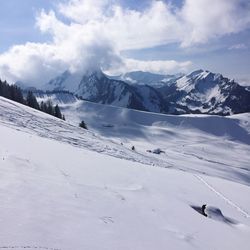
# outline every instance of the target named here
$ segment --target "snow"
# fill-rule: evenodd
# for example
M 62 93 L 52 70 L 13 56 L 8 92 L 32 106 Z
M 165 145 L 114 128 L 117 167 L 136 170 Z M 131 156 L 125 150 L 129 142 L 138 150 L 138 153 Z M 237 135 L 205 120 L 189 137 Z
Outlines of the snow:
M 115 88 L 114 94 L 113 94 L 115 98 L 113 102 L 111 103 L 114 105 L 119 107 L 123 107 L 128 105 L 130 98 L 130 94 L 129 92 L 125 92 L 125 94 L 121 94 L 124 90 L 124 86 L 120 85 L 122 84 L 117 84 Z
M 193 87 L 188 81 L 190 79 L 186 76 L 181 77 L 183 78 L 178 79 L 176 83 L 176 87 L 180 90 L 186 90 L 184 91 L 189 92 L 193 89 L 194 85 Z
M 166 75 L 156 74 L 148 72 L 140 71 L 131 71 L 133 72 L 128 72 L 123 75 L 122 75 L 117 78 L 116 79 L 124 81 L 130 84 L 149 85 L 158 85 L 158 84 L 162 86 L 163 85 L 161 82 L 162 80 L 166 78 L 171 79 L 176 77 L 173 75 Z M 110 78 L 114 78 L 116 77 L 112 77 Z
M 43 102 L 47 102 L 49 100 L 53 101 L 51 102 L 53 103 L 57 103 L 59 105 L 67 104 L 69 103 L 73 103 L 77 101 L 78 99 L 73 95 L 69 93 L 60 92 L 56 93 L 49 93 L 51 94 L 45 93 L 40 93 L 42 94 L 36 93 L 36 98 L 39 103 Z
M 184 113 L 186 109 L 194 113 L 200 112 L 198 113 L 221 114 L 227 115 L 229 114 L 233 114 L 235 109 L 234 105 L 228 104 L 228 99 L 233 100 L 237 97 L 233 96 L 229 89 L 236 86 L 233 81 L 223 77 L 221 74 L 217 74 L 207 71 L 199 70 L 191 73 L 178 79 L 176 83 L 177 90 L 182 93 L 182 97 L 175 102 L 183 108 Z M 177 109 L 177 111 L 181 111 L 181 109 Z M 241 98 L 239 94 L 238 98 Z
M 64 111 L 68 111 L 75 120 L 85 117 L 91 131 L 84 130 L 71 124 L 0 97 L 0 201 L 0 221 L 2 226 L 0 233 L 0 249 L 59 249 L 63 250 L 102 249 L 136 250 L 171 249 L 249 249 L 250 229 L 249 206 L 250 202 L 249 147 L 249 114 L 243 114 L 227 118 L 195 115 L 178 117 L 142 112 L 79 101 L 73 104 L 65 104 Z M 208 217 L 202 216 L 190 206 L 200 206 L 206 203 L 214 215 Z M 145 149 L 160 148 L 166 153 L 158 155 L 147 153 Z M 235 223 L 231 224 L 221 218 L 228 218 Z M 102 127 L 104 123 L 113 125 L 114 127 Z M 130 150 L 130 145 L 135 145 L 135 151 Z
M 67 120 L 73 124 L 78 124 L 81 120 L 85 121 L 89 128 L 97 133 L 118 143 L 122 143 L 129 148 L 133 145 L 136 147 L 137 151 L 144 155 L 147 150 L 151 150 L 156 148 L 160 148 L 167 153 L 158 158 L 165 165 L 181 169 L 187 171 L 204 172 L 207 174 L 240 181 L 245 183 L 247 179 L 249 166 L 250 158 L 248 153 L 250 143 L 249 126 L 250 114 L 226 117 L 203 115 L 191 115 L 175 116 L 144 112 L 104 105 L 100 105 L 84 101 L 78 101 L 78 103 L 62 106 L 62 111 L 65 115 Z
M 179 90 L 182 90 L 187 92 L 187 93 L 191 91 L 196 88 L 198 88 L 200 92 L 204 94 L 204 93 L 209 92 L 209 94 L 212 88 L 218 87 L 218 81 L 217 81 L 220 75 L 209 72 L 210 71 L 197 70 L 185 76 L 184 76 L 177 80 L 176 85 Z
M 140 86 L 137 90 L 140 95 L 143 96 L 143 105 L 146 109 L 151 111 L 152 112 L 158 112 L 158 114 L 161 110 L 160 109 L 160 104 L 159 99 L 156 94 L 152 89 L 147 86 Z
M 66 90 L 74 92 L 77 91 L 79 84 L 82 78 L 82 75 L 80 74 L 73 73 L 75 74 L 73 74 L 68 71 L 66 71 L 60 75 L 44 85 L 42 89 L 45 90 L 49 90 L 51 91 L 57 89 L 62 90 Z

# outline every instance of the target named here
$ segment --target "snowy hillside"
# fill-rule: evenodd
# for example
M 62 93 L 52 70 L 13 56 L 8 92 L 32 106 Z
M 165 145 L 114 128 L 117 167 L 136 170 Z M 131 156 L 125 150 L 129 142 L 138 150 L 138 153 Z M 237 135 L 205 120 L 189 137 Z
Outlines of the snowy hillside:
M 88 123 L 96 132 L 87 131 L 45 114 L 0 97 L 0 134 L 1 138 L 0 153 L 1 169 L 0 195 L 1 197 L 0 216 L 2 227 L 0 234 L 0 247 L 6 249 L 59 249 L 63 250 L 102 249 L 137 250 L 168 249 L 249 249 L 250 221 L 249 199 L 250 195 L 249 156 L 249 115 L 244 114 L 230 118 L 210 117 L 179 117 L 158 115 L 101 105 L 95 105 L 85 102 L 77 102 L 78 108 L 89 112 L 84 118 L 89 117 Z M 156 145 L 166 152 L 159 155 L 144 151 L 147 149 L 154 149 Z M 203 204 L 209 205 L 206 211 L 208 217 L 201 215 L 198 208 Z M 130 145 L 135 145 L 136 151 L 130 149 Z M 79 118 L 72 113 L 72 117 Z M 121 138 L 119 142 L 118 133 Z
M 153 155 L 145 151 L 160 148 L 166 152 L 157 157 L 162 160 L 169 166 L 184 170 L 192 170 L 218 176 L 221 176 L 221 171 L 223 172 L 222 176 L 231 179 L 232 173 L 235 173 L 234 178 L 246 176 L 247 179 L 250 158 L 247 153 L 249 149 L 250 139 L 250 114 L 245 114 L 226 117 L 197 115 L 181 116 L 163 115 L 155 113 L 150 113 L 121 108 L 105 105 L 96 104 L 89 102 L 79 100 L 70 104 L 60 105 L 62 111 L 70 123 L 76 125 L 83 119 L 89 127 L 97 133 L 110 138 L 118 143 L 122 142 L 129 149 L 133 144 L 139 152 L 147 156 Z M 182 163 L 189 161 L 193 163 L 191 165 Z M 233 166 L 233 171 L 226 171 Z M 227 152 L 233 150 L 235 154 Z M 238 163 L 233 164 L 237 159 Z M 218 160 L 219 154 L 221 158 Z M 218 146 L 220 150 L 218 153 Z M 239 163 L 240 167 L 237 167 Z
M 77 102 L 78 108 L 84 109 L 88 114 L 90 127 L 95 127 L 95 132 L 87 131 L 45 114 L 0 97 L 0 130 L 1 142 L 0 147 L 1 175 L 0 190 L 1 202 L 0 211 L 2 228 L 0 234 L 0 247 L 6 249 L 50 249 L 73 250 L 90 249 L 148 250 L 157 249 L 248 249 L 250 242 L 250 220 L 249 199 L 250 195 L 249 154 L 249 126 L 250 116 L 245 114 L 230 118 L 210 117 L 179 117 L 158 115 L 101 105 L 95 105 L 85 102 Z M 208 217 L 201 215 L 198 208 L 203 204 L 214 206 L 207 209 Z M 166 152 L 159 155 L 147 152 L 144 149 L 154 149 L 156 145 Z M 130 145 L 135 145 L 136 151 L 130 149 Z M 72 117 L 78 118 L 72 112 Z M 97 132 L 103 133 L 101 137 Z M 119 142 L 118 133 L 121 138 Z

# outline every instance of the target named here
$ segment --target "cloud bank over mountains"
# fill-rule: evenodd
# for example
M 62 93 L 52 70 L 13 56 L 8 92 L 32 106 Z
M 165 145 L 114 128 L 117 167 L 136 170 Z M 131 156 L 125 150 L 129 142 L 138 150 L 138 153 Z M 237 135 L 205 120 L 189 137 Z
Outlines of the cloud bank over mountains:
M 59 3 L 53 10 L 46 11 L 41 10 L 37 17 L 35 24 L 42 33 L 50 34 L 51 40 L 45 43 L 34 43 L 28 42 L 22 45 L 14 45 L 7 51 L 0 55 L 0 78 L 13 82 L 20 80 L 25 82 L 39 85 L 68 69 L 72 72 L 83 72 L 90 69 L 100 68 L 115 73 L 133 70 L 144 70 L 161 73 L 172 73 L 188 71 L 192 64 L 191 61 L 160 60 L 154 61 L 141 61 L 130 58 L 124 58 L 120 53 L 125 50 L 144 49 L 173 43 L 177 43 L 183 48 L 189 48 L 198 44 L 205 44 L 214 39 L 230 34 L 240 32 L 250 27 L 250 2 L 245 0 L 185 0 L 180 8 L 166 1 L 151 1 L 147 7 L 141 10 L 137 10 L 126 7 L 118 0 L 68 0 Z

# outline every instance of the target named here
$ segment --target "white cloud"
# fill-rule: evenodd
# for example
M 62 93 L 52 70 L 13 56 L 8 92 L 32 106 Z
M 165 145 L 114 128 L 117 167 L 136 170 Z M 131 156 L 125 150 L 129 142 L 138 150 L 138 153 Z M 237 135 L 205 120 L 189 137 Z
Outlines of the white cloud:
M 243 86 L 247 86 L 250 87 L 250 75 L 242 74 L 241 75 L 241 76 L 235 78 L 236 82 Z
M 117 45 L 120 50 L 133 49 L 138 49 L 152 47 L 159 45 L 173 42 L 177 42 L 182 36 L 181 27 L 176 16 L 173 15 L 171 7 L 167 5 L 160 1 L 154 1 L 151 6 L 147 9 L 141 12 L 136 11 L 127 9 L 123 9 L 117 6 L 113 8 L 113 14 L 112 18 L 107 18 L 105 22 L 102 23 L 103 29 L 107 30 L 109 36 L 115 41 Z
M 240 44 L 235 44 L 229 47 L 228 49 L 231 50 L 236 50 L 247 49 L 248 48 L 246 44 L 242 43 L 238 43 Z
M 60 3 L 58 6 L 59 12 L 66 17 L 76 22 L 84 24 L 90 20 L 94 20 L 98 19 L 98 21 L 103 20 L 105 9 L 106 9 L 108 5 L 110 5 L 111 1 L 105 0 L 70 0 L 66 3 Z
M 141 61 L 122 58 L 120 53 L 122 50 L 147 48 L 174 42 L 180 43 L 184 48 L 195 44 L 207 42 L 211 39 L 232 33 L 237 33 L 249 27 L 250 21 L 250 3 L 246 0 L 186 0 L 180 10 L 163 1 L 153 1 L 148 8 L 140 11 L 119 6 L 119 0 L 69 0 L 59 3 L 57 10 L 43 11 L 38 15 L 36 24 L 42 32 L 51 34 L 53 40 L 49 43 L 29 43 L 14 46 L 8 51 L 0 55 L 0 76 L 10 81 L 21 80 L 25 82 L 41 84 L 65 70 L 78 71 L 83 71 L 88 68 L 100 67 L 106 70 L 147 70 L 163 73 L 185 71 L 190 67 L 191 62 L 163 61 Z M 57 18 L 61 15 L 65 18 Z
M 156 60 L 146 61 L 131 59 L 124 59 L 124 66 L 123 64 L 121 68 L 114 68 L 109 70 L 108 73 L 114 75 L 123 73 L 131 71 L 143 71 L 162 74 L 172 74 L 178 72 L 188 72 L 191 66 L 192 66 L 192 62 L 190 61 L 178 62 L 174 60 Z
M 20 80 L 22 81 L 36 84 L 57 74 L 66 66 L 64 64 L 56 54 L 55 47 L 48 44 L 28 43 L 24 45 L 13 46 L 9 51 L 5 53 L 0 56 L 0 67 L 1 77 L 13 82 Z
M 184 47 L 207 42 L 213 38 L 222 36 L 227 34 L 236 33 L 250 27 L 250 3 L 246 0 L 186 0 L 180 9 L 175 8 L 166 1 L 152 1 L 149 7 L 140 11 L 122 7 L 116 4 L 119 1 L 95 0 L 70 0 L 68 3 L 60 5 L 60 12 L 81 25 L 84 30 L 95 30 L 115 41 L 116 46 L 121 50 L 130 49 L 138 49 L 152 47 L 159 45 L 175 42 L 181 43 Z
M 182 42 L 182 46 L 189 46 L 196 43 L 203 43 L 207 42 L 211 39 L 222 36 L 227 34 L 236 33 L 241 31 L 250 27 L 250 2 L 246 0 L 198 0 L 186 0 L 184 5 L 179 14 L 186 28 L 185 36 Z
M 115 46 L 120 50 L 145 48 L 172 42 L 178 41 L 181 32 L 177 18 L 172 12 L 172 7 L 161 1 L 152 1 L 152 4 L 146 10 L 139 11 L 123 8 L 115 3 L 119 1 L 112 1 L 113 5 L 109 5 L 111 1 L 103 0 L 71 0 L 66 4 L 60 4 L 59 9 L 60 13 L 71 19 L 84 33 L 95 32 L 97 36 L 103 36 L 113 41 Z M 54 26 L 57 22 L 51 18 L 45 18 L 44 12 L 40 19 L 47 19 L 45 20 L 40 20 L 41 24 L 43 22 L 47 25 L 42 25 L 42 30 L 44 30 L 44 26 L 48 28 L 48 21 Z

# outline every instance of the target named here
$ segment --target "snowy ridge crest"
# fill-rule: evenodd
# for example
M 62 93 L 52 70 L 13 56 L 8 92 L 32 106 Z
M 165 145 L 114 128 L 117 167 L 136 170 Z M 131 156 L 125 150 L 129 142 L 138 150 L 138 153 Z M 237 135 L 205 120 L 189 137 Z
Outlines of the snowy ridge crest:
M 130 72 L 120 76 L 113 77 L 105 75 L 101 70 L 87 72 L 83 75 L 76 75 L 66 72 L 54 79 L 44 86 L 44 90 L 67 90 L 89 101 L 146 111 L 161 113 L 180 114 L 205 114 L 228 115 L 247 112 L 250 112 L 250 93 L 248 88 L 241 86 L 234 81 L 224 77 L 220 74 L 216 74 L 209 71 L 200 69 L 185 75 L 181 74 L 173 75 L 161 75 L 138 71 Z

